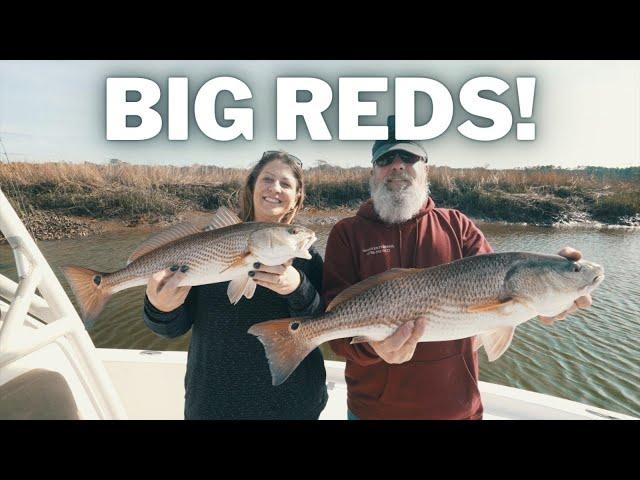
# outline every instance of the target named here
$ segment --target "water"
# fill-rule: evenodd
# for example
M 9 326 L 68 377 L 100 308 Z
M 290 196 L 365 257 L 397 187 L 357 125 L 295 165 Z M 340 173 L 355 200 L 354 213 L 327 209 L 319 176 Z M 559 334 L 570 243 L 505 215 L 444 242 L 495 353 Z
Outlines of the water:
M 586 258 L 604 266 L 607 278 L 593 294 L 593 306 L 549 327 L 534 319 L 517 328 L 511 348 L 497 361 L 490 364 L 481 350 L 481 380 L 552 395 L 635 416 L 640 416 L 640 275 L 640 229 L 603 229 L 572 227 L 549 228 L 485 223 L 478 223 L 496 251 L 525 251 L 553 253 L 568 245 L 580 249 Z M 113 297 L 90 334 L 97 347 L 163 350 L 187 350 L 190 334 L 171 340 L 161 338 L 147 329 L 141 318 L 144 286 L 118 293 Z M 134 232 L 123 234 L 109 234 L 76 240 L 42 241 L 38 244 L 76 306 L 76 302 L 60 270 L 61 265 L 73 264 L 109 271 L 124 265 L 129 254 L 147 237 L 147 233 Z M 12 253 L 8 245 L 0 245 L 0 272 L 15 280 L 16 274 Z M 319 238 L 316 246 L 323 255 L 330 225 L 312 225 Z M 327 359 L 338 359 L 325 344 L 323 351 Z

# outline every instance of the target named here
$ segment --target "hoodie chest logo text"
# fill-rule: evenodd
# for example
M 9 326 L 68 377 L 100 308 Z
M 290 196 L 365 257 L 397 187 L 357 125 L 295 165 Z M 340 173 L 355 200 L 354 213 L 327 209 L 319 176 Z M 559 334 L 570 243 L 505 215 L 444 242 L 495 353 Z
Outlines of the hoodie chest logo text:
M 362 252 L 363 254 L 368 256 L 370 255 L 374 255 L 388 253 L 393 249 L 395 248 L 395 245 L 391 244 L 390 245 L 386 245 L 382 244 L 384 245 L 380 245 L 363 249 Z

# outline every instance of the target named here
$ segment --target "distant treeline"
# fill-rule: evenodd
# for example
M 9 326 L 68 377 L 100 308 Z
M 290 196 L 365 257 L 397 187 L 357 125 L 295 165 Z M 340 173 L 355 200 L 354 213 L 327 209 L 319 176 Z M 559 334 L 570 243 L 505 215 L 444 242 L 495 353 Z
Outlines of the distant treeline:
M 0 163 L 0 187 L 21 212 L 43 211 L 102 219 L 115 219 L 149 221 L 159 217 L 170 218 L 188 209 L 212 210 L 221 205 L 235 206 L 247 169 L 200 165 L 182 167 L 162 165 L 132 165 L 123 162 L 106 165 L 62 163 Z M 522 169 L 492 170 L 484 168 L 459 169 L 441 166 L 431 166 L 429 172 L 431 194 L 439 206 L 457 208 L 471 216 L 485 219 L 549 224 L 557 222 L 594 220 L 606 223 L 633 223 L 640 220 L 640 167 L 618 168 L 588 167 L 576 169 L 566 169 L 549 166 Z M 319 161 L 315 167 L 305 169 L 307 197 L 306 205 L 319 208 L 355 207 L 369 197 L 369 167 L 343 168 Z

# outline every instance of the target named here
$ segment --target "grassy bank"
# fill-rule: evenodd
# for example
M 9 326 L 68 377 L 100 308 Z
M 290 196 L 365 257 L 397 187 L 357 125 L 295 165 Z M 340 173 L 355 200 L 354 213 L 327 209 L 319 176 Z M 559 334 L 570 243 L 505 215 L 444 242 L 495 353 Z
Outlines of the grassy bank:
M 118 220 L 130 225 L 174 220 L 181 213 L 191 210 L 209 211 L 223 205 L 235 205 L 247 170 L 198 165 L 185 167 L 118 164 L 112 165 L 53 163 L 39 164 L 12 163 L 0 165 L 0 187 L 23 216 L 44 216 L 51 219 L 72 217 L 81 224 L 83 220 Z M 613 224 L 627 224 L 640 223 L 640 168 L 612 169 L 592 167 L 576 170 L 542 167 L 516 170 L 458 169 L 431 166 L 429 177 L 432 195 L 438 205 L 460 209 L 472 217 L 493 220 L 547 224 L 575 221 L 596 221 Z M 360 167 L 345 169 L 323 163 L 305 170 L 307 185 L 307 206 L 325 209 L 340 207 L 355 207 L 368 197 L 369 169 Z

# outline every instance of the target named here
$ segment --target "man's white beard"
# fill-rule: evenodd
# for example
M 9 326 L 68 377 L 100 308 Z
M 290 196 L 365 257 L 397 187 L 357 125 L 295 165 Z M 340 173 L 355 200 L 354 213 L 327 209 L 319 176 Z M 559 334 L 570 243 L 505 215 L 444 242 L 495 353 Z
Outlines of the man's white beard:
M 397 175 L 407 180 L 411 184 L 399 190 L 390 190 L 385 182 L 376 183 L 372 175 L 370 179 L 370 190 L 373 203 L 374 209 L 379 216 L 384 222 L 389 224 L 402 223 L 414 217 L 421 209 L 428 197 L 429 193 L 429 188 L 426 169 L 419 172 L 415 179 L 412 178 L 406 174 Z

